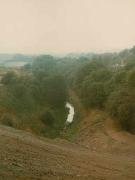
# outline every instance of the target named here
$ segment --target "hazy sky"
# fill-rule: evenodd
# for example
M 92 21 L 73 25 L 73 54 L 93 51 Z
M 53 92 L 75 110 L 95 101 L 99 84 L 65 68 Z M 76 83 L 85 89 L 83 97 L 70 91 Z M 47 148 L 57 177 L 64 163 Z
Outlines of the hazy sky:
M 53 52 L 57 53 L 76 52 L 92 52 L 90 51 L 98 52 L 112 50 L 118 50 L 124 48 L 132 47 L 135 43 L 135 0 L 0 0 L 0 53 L 6 52 L 9 53 L 15 52 L 20 53 L 48 53 Z

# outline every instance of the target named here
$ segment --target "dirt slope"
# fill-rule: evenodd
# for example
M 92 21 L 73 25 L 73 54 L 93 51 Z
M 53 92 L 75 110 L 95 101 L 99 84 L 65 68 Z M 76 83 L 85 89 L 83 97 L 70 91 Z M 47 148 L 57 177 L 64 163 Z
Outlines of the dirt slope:
M 80 123 L 78 132 L 76 136 L 76 141 L 77 143 L 97 152 L 103 153 L 105 152 L 117 155 L 129 156 L 134 157 L 135 155 L 135 135 L 131 135 L 131 134 L 122 130 L 120 126 L 103 112 L 98 110 L 91 110 L 93 111 L 88 111 L 84 118 L 83 119 Z
M 97 152 L 95 151 L 77 144 L 70 143 L 66 141 L 58 139 L 56 140 L 51 140 L 44 138 L 35 137 L 35 136 L 28 133 L 10 128 L 4 126 L 0 126 L 0 179 L 3 180 L 33 179 L 50 179 L 54 180 L 79 179 L 98 180 L 96 179 L 109 180 L 122 180 L 135 179 L 135 171 L 134 173 L 135 166 L 135 162 L 133 157 L 122 155 L 117 154 L 113 154 L 106 152 Z

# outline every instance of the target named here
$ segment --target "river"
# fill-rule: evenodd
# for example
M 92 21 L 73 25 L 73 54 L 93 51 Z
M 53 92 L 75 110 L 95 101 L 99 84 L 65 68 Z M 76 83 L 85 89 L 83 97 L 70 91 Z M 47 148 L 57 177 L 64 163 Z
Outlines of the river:
M 69 112 L 66 120 L 66 124 L 72 123 L 74 119 L 74 115 L 75 113 L 73 105 L 71 105 L 68 101 L 66 104 L 66 108 L 70 109 L 69 110 Z

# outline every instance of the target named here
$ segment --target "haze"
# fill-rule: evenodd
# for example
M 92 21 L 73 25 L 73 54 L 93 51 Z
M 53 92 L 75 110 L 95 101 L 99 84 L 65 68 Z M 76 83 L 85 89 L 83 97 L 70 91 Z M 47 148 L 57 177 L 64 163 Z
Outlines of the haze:
M 124 48 L 133 46 L 135 43 L 135 0 L 0 0 L 0 53 L 28 53 L 32 54 L 39 53 L 57 53 L 80 52 L 97 52 L 119 50 Z

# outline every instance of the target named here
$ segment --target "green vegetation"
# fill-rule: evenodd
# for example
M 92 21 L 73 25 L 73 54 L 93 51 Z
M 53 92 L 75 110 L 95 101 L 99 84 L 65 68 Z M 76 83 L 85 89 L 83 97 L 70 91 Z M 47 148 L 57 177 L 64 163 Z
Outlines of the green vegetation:
M 135 134 L 135 112 L 134 114 L 135 103 L 135 46 L 132 49 L 123 51 L 119 53 L 91 54 L 84 54 L 76 56 L 70 55 L 62 58 L 58 58 L 48 55 L 44 55 L 37 57 L 18 71 L 8 71 L 6 74 L 2 75 L 0 90 L 0 122 L 6 125 L 30 131 L 50 137 L 54 138 L 61 135 L 62 132 L 65 127 L 65 122 L 67 114 L 67 111 L 65 107 L 65 102 L 69 99 L 75 107 L 75 121 L 67 127 L 69 134 L 65 132 L 65 137 L 68 138 L 76 131 L 78 122 L 81 115 L 81 111 L 78 107 L 78 102 L 69 97 L 68 92 L 72 90 L 77 94 L 85 109 L 92 109 L 92 108 L 105 110 L 118 121 L 119 121 L 123 128 Z
M 55 124 L 54 123 L 55 120 L 51 112 L 47 111 L 41 115 L 41 119 L 44 124 L 51 127 Z
M 79 69 L 76 76 L 74 83 L 74 88 L 81 100 L 85 107 L 86 108 L 97 108 L 106 111 L 117 120 L 119 121 L 122 127 L 126 130 L 132 132 L 130 133 L 135 133 L 135 91 L 135 57 L 134 48 L 124 52 L 124 56 L 121 57 L 121 60 L 119 60 L 122 53 L 115 55 L 115 61 L 113 58 L 114 54 L 109 54 L 110 58 L 108 59 L 108 63 L 105 62 L 105 58 L 106 54 L 101 55 L 96 59 L 86 64 Z M 123 63 L 120 62 L 125 62 Z
M 0 103 L 1 115 L 0 119 L 1 123 L 10 126 L 28 130 L 33 131 L 40 134 L 46 134 L 46 130 L 49 133 L 46 135 L 52 137 L 56 130 L 58 135 L 62 126 L 64 126 L 67 112 L 66 113 L 65 104 L 68 96 L 67 89 L 64 77 L 55 70 L 55 62 L 52 56 L 41 56 L 35 60 L 32 65 L 24 67 L 24 69 L 18 73 L 13 72 L 9 72 L 4 75 L 1 81 L 2 85 L 0 89 Z M 60 116 L 58 112 L 62 112 Z M 50 131 L 47 130 L 49 128 Z
M 107 108 L 110 113 L 113 117 L 115 117 L 119 120 L 121 124 L 124 129 L 129 131 L 133 133 L 135 133 L 135 110 L 134 112 L 135 106 L 135 94 L 134 90 L 130 89 L 120 89 L 118 90 L 113 92 L 110 96 L 107 103 Z

